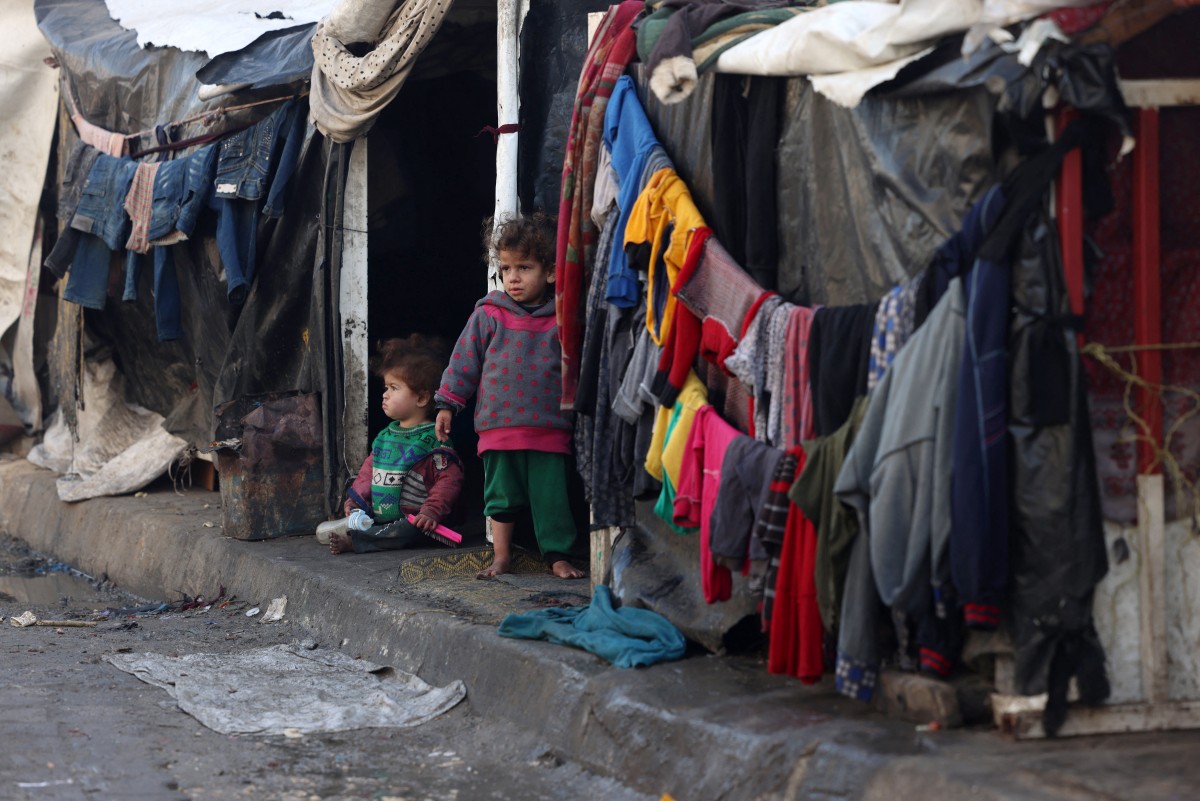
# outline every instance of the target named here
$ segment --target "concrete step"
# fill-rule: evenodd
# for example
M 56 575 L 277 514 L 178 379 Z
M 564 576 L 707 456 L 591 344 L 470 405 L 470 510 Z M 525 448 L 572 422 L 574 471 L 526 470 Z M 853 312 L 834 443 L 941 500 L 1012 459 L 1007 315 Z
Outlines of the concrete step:
M 1011 743 L 992 730 L 921 732 L 911 723 L 885 719 L 869 707 L 835 695 L 829 681 L 810 687 L 767 673 L 761 660 L 702 655 L 638 670 L 619 670 L 584 652 L 545 643 L 500 638 L 494 626 L 504 612 L 545 602 L 546 585 L 540 577 L 515 577 L 482 601 L 472 577 L 417 583 L 400 580 L 407 553 L 332 556 L 310 536 L 247 543 L 222 536 L 218 494 L 196 490 L 152 492 L 143 497 L 102 498 L 68 505 L 57 500 L 54 475 L 19 459 L 0 462 L 0 530 L 141 595 L 214 593 L 221 584 L 241 598 L 264 603 L 286 594 L 288 617 L 310 629 L 321 642 L 415 673 L 434 684 L 463 679 L 476 712 L 505 719 L 536 732 L 558 754 L 648 793 L 669 793 L 678 801 L 701 799 L 927 799 L 930 793 L 985 799 L 1186 798 L 1200 782 L 1200 761 L 1194 760 L 1200 734 L 1045 743 Z M 1140 748 L 1142 763 L 1129 763 L 1123 755 Z

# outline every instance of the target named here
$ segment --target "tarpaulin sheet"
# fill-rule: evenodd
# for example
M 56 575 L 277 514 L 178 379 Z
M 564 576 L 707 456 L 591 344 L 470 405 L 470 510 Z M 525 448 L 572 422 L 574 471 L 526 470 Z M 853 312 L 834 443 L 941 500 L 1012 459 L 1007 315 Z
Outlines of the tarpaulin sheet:
M 266 33 L 244 49 L 235 52 L 218 55 L 198 70 L 196 77 L 202 84 L 244 85 L 248 87 L 264 87 L 308 79 L 312 71 L 314 60 L 310 42 L 316 26 L 310 24 Z
M 124 383 L 110 360 L 86 364 L 83 391 L 87 405 L 78 411 L 78 443 L 60 413 L 55 414 L 42 442 L 27 455 L 30 462 L 61 474 L 56 486 L 59 499 L 70 502 L 139 490 L 166 472 L 184 453 L 187 443 L 163 429 L 162 415 L 124 403 Z
M 260 218 L 257 243 L 257 271 L 251 291 L 241 308 L 230 305 L 215 240 L 216 214 L 205 211 L 192 238 L 173 247 L 180 286 L 183 340 L 157 341 L 150 269 L 142 269 L 137 301 L 121 302 L 119 292 L 109 298 L 104 311 L 86 313 L 87 330 L 98 344 L 110 346 L 115 364 L 125 378 L 127 399 L 166 417 L 168 430 L 192 444 L 207 444 L 212 438 L 214 405 L 247 394 L 297 390 L 322 393 L 324 409 L 341 420 L 341 404 L 325 381 L 341 343 L 336 331 L 336 281 L 326 289 L 329 260 L 317 252 L 320 222 L 326 215 L 326 186 L 341 186 L 336 176 L 327 176 L 330 150 L 318 136 L 307 141 L 289 187 L 283 214 L 278 220 Z M 204 55 L 169 48 L 139 49 L 134 35 L 110 19 L 102 0 L 36 0 L 35 9 L 42 32 L 52 44 L 88 122 L 116 132 L 138 132 L 217 106 L 198 101 L 196 71 L 208 61 Z M 275 109 L 270 104 L 225 116 L 218 131 L 253 122 Z M 70 125 L 60 132 L 59 153 L 64 159 L 75 137 Z M 277 88 L 239 96 L 238 102 L 279 97 Z M 198 123 L 184 127 L 183 137 L 210 131 Z
M 997 98 L 983 85 L 989 72 L 983 66 L 970 74 L 967 90 L 940 92 L 953 77 L 931 82 L 928 93 L 914 85 L 911 97 L 867 96 L 857 108 L 847 110 L 818 95 L 806 78 L 789 79 L 782 132 L 777 151 L 780 256 L 777 282 L 780 293 L 793 303 L 843 305 L 876 301 L 896 283 L 923 270 L 937 247 L 957 229 L 968 208 L 994 179 L 992 124 Z M 639 87 L 651 123 L 706 219 L 713 219 L 711 119 L 713 75 L 701 75 L 694 93 L 681 103 L 664 106 L 640 82 Z
M 787 299 L 804 304 L 844 305 L 876 301 L 895 284 L 924 270 L 934 252 L 958 227 L 968 208 L 994 180 L 992 129 L 997 99 L 985 88 L 901 98 L 867 96 L 855 109 L 845 109 L 818 95 L 806 79 L 789 80 L 784 128 L 778 151 L 780 249 L 779 290 Z
M 746 578 L 735 572 L 731 599 L 723 603 L 705 604 L 701 588 L 700 563 L 700 537 L 696 534 L 681 536 L 656 516 L 651 503 L 639 502 L 637 506 L 638 526 L 627 530 L 614 542 L 611 559 L 612 578 L 610 584 L 614 595 L 624 606 L 643 607 L 660 614 L 681 630 L 685 636 L 713 652 L 720 652 L 733 645 L 731 631 L 740 630 L 749 619 L 752 629 L 759 629 L 760 620 L 756 614 L 758 601 L 749 591 Z
M 159 0 L 105 0 L 110 15 L 125 29 L 136 32 L 138 46 L 173 47 L 180 50 L 206 53 L 211 57 L 242 49 L 264 33 L 318 22 L 337 4 L 337 0 L 191 0 L 182 4 L 164 3 Z
M 610 0 L 532 0 L 521 30 L 520 109 L 522 129 L 519 141 L 519 194 L 523 209 L 556 210 L 558 206 L 566 141 L 582 66 L 587 50 L 587 13 L 606 11 Z
M 17 2 L 0 4 L 0 26 L 6 42 L 0 51 L 0 156 L 5 178 L 0 183 L 0 293 L 0 335 L 16 320 L 20 310 L 38 206 L 46 173 L 56 118 L 58 73 L 42 61 L 52 54 L 49 46 L 38 30 L 33 11 L 27 4 Z
M 465 685 L 457 679 L 444 687 L 431 686 L 418 676 L 325 649 L 309 649 L 294 643 L 229 654 L 190 654 L 176 657 L 153 653 L 105 655 L 111 665 L 169 693 L 181 709 L 209 728 L 223 734 L 281 735 L 290 729 L 303 733 L 382 727 L 412 727 L 428 721 L 450 710 L 467 696 Z

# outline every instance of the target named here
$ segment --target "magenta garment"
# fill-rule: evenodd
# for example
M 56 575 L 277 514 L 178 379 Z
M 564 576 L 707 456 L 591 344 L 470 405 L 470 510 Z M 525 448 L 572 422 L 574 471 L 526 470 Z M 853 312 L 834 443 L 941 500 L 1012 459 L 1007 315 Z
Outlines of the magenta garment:
M 717 564 L 713 558 L 711 548 L 711 520 L 721 478 L 721 468 L 728 446 L 741 433 L 723 420 L 711 405 L 705 405 L 698 410 L 686 444 L 674 506 L 674 521 L 677 525 L 700 528 L 700 553 L 702 588 L 705 601 L 710 604 L 730 599 L 732 591 L 732 574 L 728 568 Z
M 785 450 L 800 446 L 802 441 L 814 438 L 813 408 L 807 358 L 808 340 L 815 310 L 797 305 L 792 311 L 786 331 L 784 376 L 782 440 L 777 446 Z

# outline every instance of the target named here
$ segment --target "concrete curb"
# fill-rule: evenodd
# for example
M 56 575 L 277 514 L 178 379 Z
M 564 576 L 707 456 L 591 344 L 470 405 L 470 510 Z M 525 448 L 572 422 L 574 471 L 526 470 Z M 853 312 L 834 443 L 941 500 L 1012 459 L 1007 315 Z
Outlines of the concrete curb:
M 386 592 L 399 562 L 390 554 L 332 560 L 305 537 L 249 543 L 222 537 L 220 527 L 206 528 L 204 522 L 220 523 L 218 496 L 203 492 L 156 492 L 142 498 L 104 498 L 73 504 L 58 501 L 54 475 L 19 459 L 0 463 L 0 529 L 97 576 L 105 574 L 132 592 L 212 592 L 221 584 L 242 598 L 264 601 L 287 594 L 287 614 L 326 642 L 414 673 L 434 684 L 463 679 L 472 708 L 481 715 L 503 718 L 537 732 L 557 754 L 651 794 L 670 793 L 677 799 L 892 799 L 928 797 L 928 787 L 983 799 L 1077 797 L 1078 785 L 1064 785 L 1060 794 L 1049 779 L 1032 795 L 1029 782 L 997 784 L 984 793 L 988 769 L 964 770 L 962 755 L 988 755 L 997 774 L 1006 772 L 994 759 L 1007 753 L 1025 761 L 1038 747 L 1007 742 L 994 733 L 942 732 L 932 735 L 917 733 L 912 725 L 880 719 L 866 707 L 835 696 L 826 685 L 813 688 L 767 674 L 760 662 L 727 658 L 694 658 L 641 670 L 619 670 L 586 653 L 548 644 L 500 638 L 493 628 Z M 938 755 L 959 754 L 950 763 Z

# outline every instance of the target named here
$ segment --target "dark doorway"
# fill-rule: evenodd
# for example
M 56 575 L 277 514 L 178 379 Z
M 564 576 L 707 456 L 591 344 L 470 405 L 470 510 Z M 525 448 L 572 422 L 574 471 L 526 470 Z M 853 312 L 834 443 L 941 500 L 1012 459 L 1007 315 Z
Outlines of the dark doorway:
M 369 335 L 372 349 L 382 339 L 419 333 L 440 335 L 453 343 L 477 301 L 488 289 L 481 234 L 484 220 L 493 212 L 495 184 L 495 145 L 490 135 L 476 136 L 485 125 L 493 125 L 496 116 L 495 47 L 494 21 L 481 20 L 467 28 L 453 26 L 440 32 L 395 101 L 382 114 L 368 136 L 369 269 L 368 288 Z M 468 472 L 462 498 L 466 507 L 479 505 L 468 501 L 481 497 L 481 475 L 469 413 L 456 418 L 455 440 Z M 383 382 L 372 374 L 368 383 L 369 436 L 373 438 L 388 422 L 379 405 Z M 482 527 L 481 509 L 467 508 L 468 528 Z

